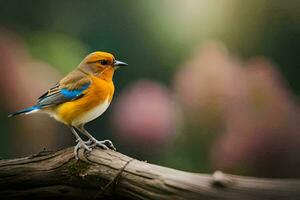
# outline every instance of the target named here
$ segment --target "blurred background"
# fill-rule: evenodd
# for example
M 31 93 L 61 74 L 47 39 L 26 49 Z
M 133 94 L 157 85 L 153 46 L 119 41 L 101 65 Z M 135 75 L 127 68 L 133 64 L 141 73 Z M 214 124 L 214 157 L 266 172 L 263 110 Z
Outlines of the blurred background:
M 119 151 L 133 157 L 169 167 L 196 172 L 211 172 L 218 170 L 236 174 L 269 177 L 300 177 L 300 111 L 299 106 L 300 84 L 300 22 L 299 1 L 263 0 L 242 1 L 236 0 L 216 1 L 201 0 L 103 1 L 98 0 L 82 1 L 34 1 L 0 0 L 0 132 L 0 156 L 4 158 L 19 157 L 36 153 L 44 149 L 55 150 L 74 145 L 75 141 L 68 128 L 45 115 L 41 114 L 7 118 L 8 113 L 32 105 L 39 96 L 67 73 L 76 67 L 87 54 L 96 50 L 112 52 L 118 59 L 129 64 L 128 68 L 119 69 L 114 77 L 116 92 L 110 107 L 102 116 L 87 125 L 87 129 L 99 139 L 111 139 Z

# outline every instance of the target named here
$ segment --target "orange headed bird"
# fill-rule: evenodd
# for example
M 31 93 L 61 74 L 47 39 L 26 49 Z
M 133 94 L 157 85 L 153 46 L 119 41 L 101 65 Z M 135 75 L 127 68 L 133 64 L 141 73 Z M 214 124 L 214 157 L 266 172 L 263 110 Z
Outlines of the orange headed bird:
M 113 97 L 114 91 L 113 76 L 116 69 L 121 66 L 127 66 L 126 63 L 116 60 L 112 54 L 98 51 L 90 54 L 80 63 L 76 69 L 72 71 L 41 96 L 38 99 L 35 105 L 25 109 L 16 112 L 9 115 L 9 117 L 21 114 L 44 113 L 48 114 L 58 121 L 63 123 L 69 127 L 76 139 L 77 144 L 74 149 L 75 158 L 78 159 L 78 152 L 81 147 L 85 150 L 91 151 L 91 147 L 98 146 L 104 149 L 110 149 L 115 150 L 115 148 L 110 140 L 97 141 L 84 127 L 86 123 L 93 120 L 103 114 L 110 104 Z M 77 130 L 89 138 L 89 141 L 84 141 L 78 136 Z

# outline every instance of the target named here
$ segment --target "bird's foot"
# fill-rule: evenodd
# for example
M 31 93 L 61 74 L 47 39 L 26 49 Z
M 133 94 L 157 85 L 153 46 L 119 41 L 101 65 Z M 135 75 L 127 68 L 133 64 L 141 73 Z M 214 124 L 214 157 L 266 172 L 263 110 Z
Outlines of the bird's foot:
M 99 141 L 95 139 L 89 139 L 85 144 L 89 146 L 90 147 L 96 147 L 96 146 L 101 148 L 105 150 L 109 150 L 108 149 L 116 151 L 116 149 L 113 144 L 110 140 L 107 140 Z
M 81 139 L 79 139 L 76 141 L 77 143 L 76 147 L 75 145 L 74 151 L 75 159 L 78 160 L 79 158 L 79 149 L 82 148 L 84 149 L 84 152 L 86 150 L 90 152 L 91 151 L 93 150 Z
M 85 143 L 87 146 L 91 146 L 93 144 L 93 140 L 92 139 L 88 139 L 90 140 L 85 141 Z

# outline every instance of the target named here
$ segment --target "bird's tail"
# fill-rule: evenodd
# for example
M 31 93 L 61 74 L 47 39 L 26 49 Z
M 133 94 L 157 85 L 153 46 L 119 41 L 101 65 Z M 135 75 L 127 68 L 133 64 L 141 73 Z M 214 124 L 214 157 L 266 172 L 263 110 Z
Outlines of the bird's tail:
M 8 117 L 11 117 L 22 114 L 30 114 L 38 111 L 39 110 L 40 110 L 39 106 L 31 106 L 33 107 L 29 107 L 19 111 L 17 111 L 8 115 Z

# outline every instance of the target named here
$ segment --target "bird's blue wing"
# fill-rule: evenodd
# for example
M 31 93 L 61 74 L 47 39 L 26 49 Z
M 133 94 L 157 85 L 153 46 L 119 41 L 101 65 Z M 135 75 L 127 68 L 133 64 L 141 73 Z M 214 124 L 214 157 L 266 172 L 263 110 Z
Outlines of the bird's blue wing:
M 62 87 L 58 84 L 57 84 L 48 91 L 45 93 L 40 97 L 39 98 L 36 105 L 37 106 L 40 108 L 49 107 L 47 106 L 57 105 L 65 102 L 74 100 L 79 98 L 82 97 L 83 94 L 86 89 L 90 86 L 90 82 L 79 86 L 75 89 L 68 89 L 68 87 Z

